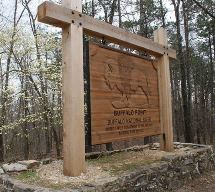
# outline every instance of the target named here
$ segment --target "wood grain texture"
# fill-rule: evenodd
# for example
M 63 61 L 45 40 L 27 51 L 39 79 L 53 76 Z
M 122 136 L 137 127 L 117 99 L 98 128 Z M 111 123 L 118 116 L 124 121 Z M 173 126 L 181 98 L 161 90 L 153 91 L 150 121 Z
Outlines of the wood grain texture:
M 90 44 L 90 61 L 91 109 L 92 144 L 96 144 L 107 143 L 115 141 L 161 134 L 159 106 L 158 77 L 157 68 L 157 62 L 148 60 L 105 48 L 103 48 L 95 44 Z
M 173 149 L 173 133 L 172 118 L 172 114 L 171 93 L 170 73 L 169 64 L 169 58 L 167 54 L 164 54 L 162 57 L 158 58 L 158 79 L 159 83 L 160 103 L 160 115 L 162 132 L 164 133 L 164 136 L 161 136 L 161 148 L 166 151 L 172 151 Z M 167 34 L 164 28 L 160 28 L 154 32 L 154 37 L 155 37 L 154 41 L 161 44 L 162 45 L 167 45 Z
M 63 35 L 62 39 L 63 47 L 63 131 L 63 147 L 64 161 L 63 170 L 65 175 L 70 176 L 79 176 L 83 172 L 85 172 L 85 145 L 84 122 L 84 93 L 83 70 L 83 29 L 74 25 L 69 25 L 63 29 Z M 81 0 L 63 0 L 63 6 L 69 7 L 76 10 L 81 11 L 82 7 Z
M 77 26 L 81 25 L 83 28 L 85 33 L 89 35 L 108 40 L 109 41 L 126 47 L 135 49 L 148 52 L 150 54 L 157 56 L 162 56 L 166 52 L 172 58 L 176 58 L 176 51 L 172 49 L 160 45 L 156 43 L 149 39 L 143 37 L 139 35 L 131 33 L 125 30 L 109 24 L 102 21 L 97 20 L 87 15 L 81 14 L 81 12 L 74 9 L 70 9 L 69 7 L 63 7 L 59 5 L 47 1 L 43 3 L 38 7 L 38 21 L 56 26 L 62 28 L 66 27 L 72 23 Z

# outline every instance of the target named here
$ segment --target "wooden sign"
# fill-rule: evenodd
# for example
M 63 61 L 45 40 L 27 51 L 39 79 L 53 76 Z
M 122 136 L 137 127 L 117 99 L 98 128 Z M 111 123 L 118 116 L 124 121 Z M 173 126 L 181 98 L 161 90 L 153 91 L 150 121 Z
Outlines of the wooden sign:
M 83 66 L 83 33 L 88 35 L 107 40 L 113 43 L 141 51 L 145 51 L 157 58 L 157 63 L 125 54 L 98 47 L 99 46 L 91 46 L 90 57 L 91 64 L 92 106 L 92 140 L 94 144 L 143 136 L 161 134 L 161 148 L 167 151 L 173 151 L 173 133 L 172 124 L 171 101 L 170 79 L 169 68 L 169 58 L 176 58 L 176 51 L 168 47 L 167 42 L 166 29 L 160 28 L 154 32 L 154 41 L 103 22 L 81 13 L 82 8 L 82 4 L 81 0 L 62 0 L 62 5 L 58 5 L 47 1 L 41 4 L 38 8 L 38 21 L 58 27 L 62 27 L 63 83 L 63 126 L 64 132 L 63 136 L 64 174 L 68 176 L 78 176 L 86 170 L 85 165 L 84 117 L 84 89 Z
M 131 55 L 122 52 L 101 47 L 98 45 L 90 44 L 90 63 L 91 107 L 91 126 L 92 144 L 98 144 L 107 143 L 119 140 L 125 140 L 133 138 L 142 137 L 161 134 L 160 116 L 159 109 L 158 73 L 157 68 L 158 62 Z

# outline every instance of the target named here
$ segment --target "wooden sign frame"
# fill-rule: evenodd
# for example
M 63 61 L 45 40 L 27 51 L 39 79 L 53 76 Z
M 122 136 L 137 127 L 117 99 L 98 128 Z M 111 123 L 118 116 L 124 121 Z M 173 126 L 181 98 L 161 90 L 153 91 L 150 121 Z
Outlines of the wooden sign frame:
M 166 32 L 162 27 L 154 32 L 154 42 L 148 39 L 111 25 L 82 14 L 82 5 L 81 0 L 62 0 L 62 6 L 49 2 L 42 3 L 38 8 L 38 21 L 58 27 L 63 29 L 62 37 L 63 49 L 63 127 L 64 131 L 63 136 L 64 172 L 65 175 L 72 176 L 77 176 L 86 171 L 85 164 L 85 152 L 84 129 L 84 97 L 83 62 L 83 32 L 89 35 L 108 40 L 108 41 L 130 48 L 142 51 L 145 51 L 154 56 L 158 59 L 158 74 L 159 84 L 160 106 L 160 116 L 162 133 L 161 138 L 161 143 L 162 149 L 169 151 L 173 151 L 173 137 L 171 103 L 170 76 L 169 71 L 169 58 L 176 58 L 176 51 L 167 47 L 167 37 Z

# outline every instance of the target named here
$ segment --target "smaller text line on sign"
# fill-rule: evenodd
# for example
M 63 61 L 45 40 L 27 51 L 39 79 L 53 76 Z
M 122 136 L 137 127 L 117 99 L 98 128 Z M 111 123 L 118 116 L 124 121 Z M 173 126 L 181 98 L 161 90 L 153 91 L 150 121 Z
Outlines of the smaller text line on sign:
M 105 48 L 95 44 L 90 44 L 90 62 L 91 108 L 92 144 L 99 144 L 122 140 L 161 134 L 160 117 L 158 82 L 157 62 L 154 60 L 149 60 L 139 57 L 127 54 L 126 53 Z

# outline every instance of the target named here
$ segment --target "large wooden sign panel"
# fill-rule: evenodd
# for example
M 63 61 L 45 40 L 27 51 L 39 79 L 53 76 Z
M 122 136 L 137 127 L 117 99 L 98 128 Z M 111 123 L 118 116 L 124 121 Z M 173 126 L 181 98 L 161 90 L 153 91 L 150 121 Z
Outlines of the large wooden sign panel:
M 91 103 L 91 128 L 92 144 L 98 144 L 107 143 L 119 140 L 125 140 L 133 138 L 155 135 L 161 134 L 159 103 L 158 78 L 157 65 L 156 61 L 151 61 L 121 52 L 101 47 L 95 44 L 90 44 L 90 69 Z

